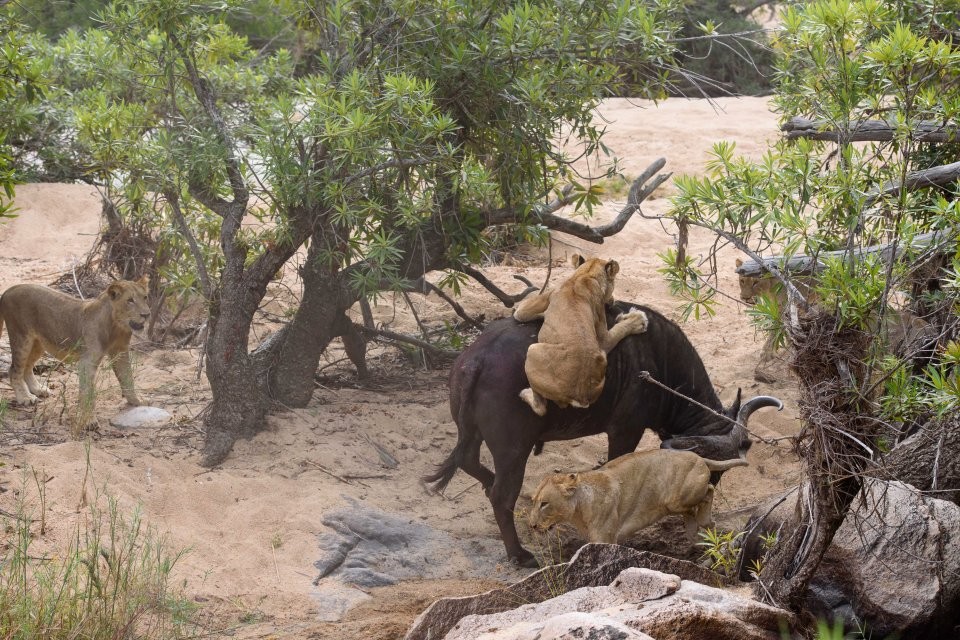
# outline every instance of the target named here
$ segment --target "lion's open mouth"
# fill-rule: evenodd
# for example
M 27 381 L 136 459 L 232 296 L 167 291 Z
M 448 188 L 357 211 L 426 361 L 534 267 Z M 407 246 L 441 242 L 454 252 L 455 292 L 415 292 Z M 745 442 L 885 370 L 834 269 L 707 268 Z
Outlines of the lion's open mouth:
M 138 331 L 143 329 L 144 328 L 144 324 L 140 322 L 137 322 L 132 320 L 128 322 L 130 323 L 129 324 L 133 329 Z

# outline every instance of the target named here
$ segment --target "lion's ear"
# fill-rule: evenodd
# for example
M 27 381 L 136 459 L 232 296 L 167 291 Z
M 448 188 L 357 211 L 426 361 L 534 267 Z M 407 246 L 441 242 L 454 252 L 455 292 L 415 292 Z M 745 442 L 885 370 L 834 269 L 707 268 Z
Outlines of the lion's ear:
M 579 481 L 578 474 L 574 473 L 569 473 L 561 484 L 560 489 L 562 495 L 566 497 L 572 496 L 576 491 Z
M 605 266 L 605 270 L 607 277 L 611 279 L 615 277 L 619 271 L 619 264 L 613 260 L 609 260 Z
M 135 281 L 138 284 L 145 288 L 145 289 L 148 288 L 149 282 L 149 280 L 148 275 L 144 274 L 141 278 Z
M 122 285 L 117 281 L 113 281 L 107 289 L 107 293 L 111 299 L 115 300 L 122 292 Z
M 573 254 L 571 257 L 571 263 L 574 268 L 577 268 L 586 262 L 585 258 L 579 254 Z

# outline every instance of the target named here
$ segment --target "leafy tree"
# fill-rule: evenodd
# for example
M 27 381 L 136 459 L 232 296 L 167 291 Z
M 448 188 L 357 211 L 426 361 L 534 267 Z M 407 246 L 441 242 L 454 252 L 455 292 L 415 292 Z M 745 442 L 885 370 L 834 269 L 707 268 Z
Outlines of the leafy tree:
M 960 403 L 955 339 L 958 331 L 958 235 L 960 212 L 956 183 L 960 109 L 960 49 L 956 48 L 960 2 L 883 3 L 876 0 L 825 0 L 787 8 L 774 46 L 778 54 L 776 103 L 788 134 L 757 163 L 736 157 L 732 144 L 716 144 L 706 178 L 680 178 L 672 216 L 682 228 L 691 225 L 706 227 L 759 262 L 787 288 L 785 310 L 769 304 L 756 312 L 761 322 L 782 332 L 793 351 L 791 364 L 799 379 L 803 427 L 796 444 L 806 469 L 806 496 L 800 500 L 802 518 L 791 531 L 784 532 L 760 576 L 765 594 L 781 605 L 799 609 L 810 577 L 860 488 L 863 472 L 874 467 L 880 454 L 926 415 L 955 411 Z M 938 339 L 937 355 L 929 365 L 891 357 L 883 345 L 890 310 L 901 306 L 926 322 Z M 715 274 L 678 248 L 666 256 L 672 281 L 687 300 L 688 309 L 709 310 Z M 809 298 L 794 285 L 796 275 L 815 278 Z
M 29 58 L 21 28 L 10 8 L 0 1 L 0 102 L 4 107 L 0 112 L 0 192 L 0 220 L 10 215 L 16 179 L 13 141 L 25 127 L 25 122 L 29 121 L 35 99 L 43 94 L 39 77 L 29 69 Z
M 429 270 L 446 270 L 444 281 L 456 288 L 486 247 L 485 228 L 518 224 L 528 237 L 542 237 L 547 228 L 558 228 L 597 241 L 619 229 L 636 207 L 628 207 L 617 223 L 596 229 L 552 214 L 565 203 L 577 203 L 586 213 L 596 201 L 595 191 L 578 185 L 569 167 L 574 156 L 605 151 L 592 109 L 623 79 L 620 70 L 628 60 L 648 70 L 641 83 L 657 94 L 673 48 L 668 39 L 675 28 L 672 2 L 589 1 L 508 3 L 396 0 L 277 3 L 277 10 L 290 10 L 305 44 L 298 64 L 286 48 L 261 54 L 228 27 L 241 3 L 139 0 L 115 4 L 101 17 L 106 29 L 67 34 L 36 63 L 64 83 L 56 101 L 61 131 L 72 133 L 72 164 L 86 167 L 85 176 L 109 189 L 119 218 L 158 230 L 174 255 L 193 258 L 188 269 L 181 260 L 168 263 L 164 273 L 205 296 L 210 307 L 205 360 L 214 398 L 206 417 L 206 464 L 215 464 L 227 455 L 235 439 L 257 433 L 272 402 L 301 407 L 310 400 L 318 358 L 334 336 L 357 337 L 345 313 L 357 300 L 382 290 L 407 290 Z M 275 273 L 304 246 L 303 297 L 290 323 L 252 351 L 248 342 L 251 322 Z M 264 224 L 243 224 L 253 216 Z

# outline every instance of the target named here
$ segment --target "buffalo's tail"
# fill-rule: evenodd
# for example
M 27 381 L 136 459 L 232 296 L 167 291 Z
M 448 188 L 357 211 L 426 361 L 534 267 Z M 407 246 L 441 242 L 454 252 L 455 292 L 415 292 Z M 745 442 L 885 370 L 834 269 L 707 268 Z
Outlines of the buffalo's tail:
M 433 491 L 442 492 L 462 465 L 467 448 L 473 439 L 478 436 L 476 424 L 467 417 L 468 408 L 471 404 L 475 385 L 480 373 L 480 366 L 469 366 L 465 372 L 465 376 L 461 384 L 458 410 L 455 419 L 458 429 L 457 442 L 452 452 L 436 469 L 435 473 L 421 477 L 422 481 L 429 485 L 433 485 Z

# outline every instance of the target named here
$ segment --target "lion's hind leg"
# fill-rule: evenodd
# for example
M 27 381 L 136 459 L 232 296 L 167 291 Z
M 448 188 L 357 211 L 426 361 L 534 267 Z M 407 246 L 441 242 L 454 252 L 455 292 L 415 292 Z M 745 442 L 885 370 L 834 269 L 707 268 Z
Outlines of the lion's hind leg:
M 45 351 L 39 339 L 35 339 L 31 350 L 27 359 L 27 364 L 24 369 L 23 374 L 23 379 L 30 392 L 40 398 L 47 398 L 50 394 L 47 385 L 37 380 L 34 374 L 33 369 L 35 364 Z
M 33 374 L 33 365 L 43 352 L 42 347 L 37 339 L 30 336 L 24 336 L 13 330 L 11 326 L 9 333 L 12 360 L 10 370 L 10 383 L 14 391 L 17 403 L 24 405 L 34 405 L 38 399 L 37 391 L 45 390 L 36 380 Z

